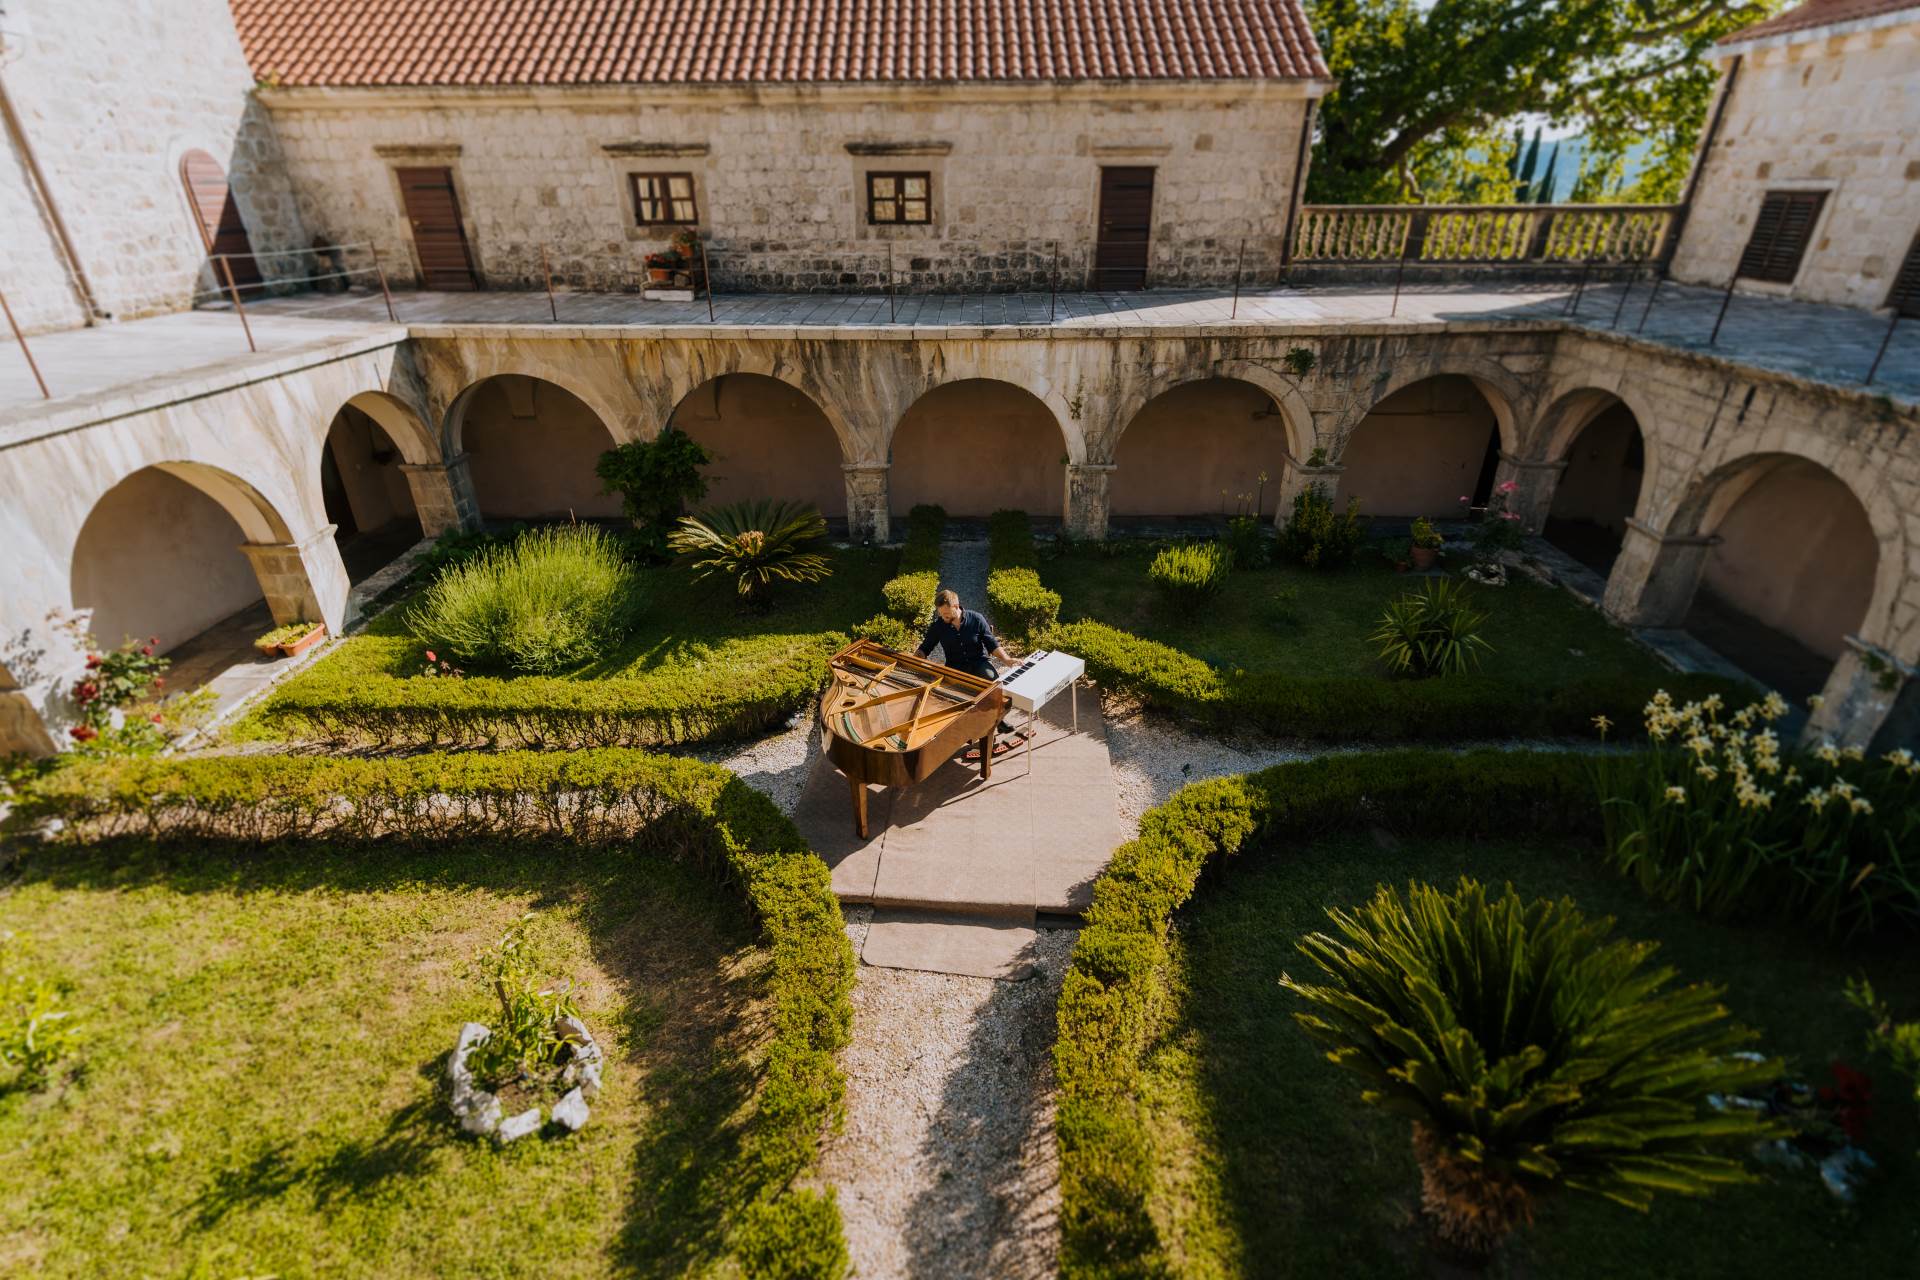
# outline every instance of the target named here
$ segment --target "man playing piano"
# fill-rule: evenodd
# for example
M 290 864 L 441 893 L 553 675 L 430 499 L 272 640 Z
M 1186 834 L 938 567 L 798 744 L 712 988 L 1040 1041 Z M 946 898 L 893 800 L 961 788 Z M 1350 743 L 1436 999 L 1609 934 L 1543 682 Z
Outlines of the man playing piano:
M 998 680 L 999 674 L 991 658 L 1006 663 L 1013 662 L 993 633 L 989 622 L 980 612 L 964 609 L 956 591 L 943 588 L 937 595 L 935 613 L 918 650 L 919 656 L 928 658 L 936 646 L 942 648 L 944 665 L 989 680 Z M 1013 731 L 1003 719 L 997 729 L 1002 735 Z M 1020 733 L 1023 738 L 1032 732 L 1029 727 Z

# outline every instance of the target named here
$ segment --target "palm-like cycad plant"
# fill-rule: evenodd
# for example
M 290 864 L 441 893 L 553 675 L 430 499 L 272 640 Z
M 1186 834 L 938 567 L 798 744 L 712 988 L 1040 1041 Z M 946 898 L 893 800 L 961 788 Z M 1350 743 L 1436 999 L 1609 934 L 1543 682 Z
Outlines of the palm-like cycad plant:
M 1297 945 L 1332 981 L 1325 987 L 1280 979 L 1312 1007 L 1294 1016 L 1310 1035 L 1332 1047 L 1327 1058 L 1367 1079 L 1363 1099 L 1412 1118 L 1425 1208 L 1440 1242 L 1460 1253 L 1483 1258 L 1530 1215 L 1534 1196 L 1563 1185 L 1645 1210 L 1657 1190 L 1696 1195 L 1748 1177 L 1728 1150 L 1768 1133 L 1768 1122 L 1746 1109 L 1715 1110 L 1707 1099 L 1773 1081 L 1779 1065 L 1735 1055 L 1753 1034 L 1729 1020 L 1714 987 L 1671 985 L 1675 972 L 1646 965 L 1656 944 L 1606 940 L 1612 920 L 1586 920 L 1569 899 L 1524 903 L 1510 887 L 1496 900 L 1478 883 L 1464 879 L 1453 893 L 1415 883 L 1406 896 L 1383 886 L 1370 903 L 1350 912 L 1328 911 L 1342 937 L 1313 933 Z
M 776 581 L 814 582 L 832 575 L 831 561 L 811 546 L 826 535 L 826 522 L 814 505 L 803 503 L 756 500 L 723 505 L 680 520 L 669 541 L 670 549 L 691 561 L 702 578 L 718 572 L 732 578 L 741 597 L 752 606 L 764 606 Z

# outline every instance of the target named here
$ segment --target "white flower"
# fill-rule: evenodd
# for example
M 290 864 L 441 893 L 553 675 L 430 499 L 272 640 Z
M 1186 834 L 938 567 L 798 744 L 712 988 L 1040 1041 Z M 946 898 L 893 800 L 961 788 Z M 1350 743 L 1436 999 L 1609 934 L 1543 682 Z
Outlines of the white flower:
M 1719 771 L 1710 765 L 1702 764 L 1696 767 L 1696 774 L 1706 781 L 1711 782 L 1717 779 Z
M 1850 746 L 1842 749 L 1841 754 L 1845 759 L 1858 762 L 1864 760 L 1864 750 L 1857 746 Z
M 1817 812 L 1823 808 L 1827 799 L 1827 792 L 1822 788 L 1810 788 L 1805 795 L 1802 801 Z
M 1870 803 L 1866 798 L 1855 796 L 1850 802 L 1852 811 L 1857 814 L 1870 815 L 1873 811 Z
M 1809 708 L 1816 711 L 1824 705 L 1825 699 L 1823 694 L 1813 694 L 1808 697 L 1806 701 Z
M 1837 765 L 1840 759 L 1840 751 L 1830 742 L 1824 742 L 1814 753 L 1819 759 L 1830 765 Z
M 1684 787 L 1675 785 L 1666 787 L 1665 797 L 1669 802 L 1684 802 L 1686 798 L 1686 792 Z

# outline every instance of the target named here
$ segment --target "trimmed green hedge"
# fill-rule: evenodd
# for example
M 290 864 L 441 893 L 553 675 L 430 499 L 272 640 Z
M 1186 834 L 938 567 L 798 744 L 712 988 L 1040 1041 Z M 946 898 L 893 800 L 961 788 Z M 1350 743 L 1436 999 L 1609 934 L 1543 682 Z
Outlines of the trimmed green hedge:
M 1409 835 L 1462 837 L 1524 831 L 1553 835 L 1597 834 L 1600 818 L 1588 758 L 1576 753 L 1482 751 L 1459 755 L 1413 750 L 1328 757 L 1190 785 L 1142 817 L 1139 837 L 1122 846 L 1093 887 L 1093 902 L 1074 948 L 1058 1007 L 1055 1064 L 1060 1090 L 1056 1118 L 1061 1164 L 1062 1275 L 1069 1280 L 1164 1276 L 1173 1269 L 1149 1210 L 1154 1169 L 1149 1129 L 1141 1108 L 1142 1063 L 1167 982 L 1167 932 L 1174 911 L 1188 901 L 1207 865 L 1223 857 L 1281 855 L 1288 846 L 1341 830 L 1378 826 Z
M 772 957 L 767 984 L 772 1035 L 756 1111 L 742 1131 L 742 1149 L 763 1190 L 734 1225 L 733 1248 L 748 1276 L 839 1277 L 847 1255 L 833 1198 L 791 1185 L 814 1166 L 822 1134 L 842 1121 L 845 1085 L 834 1055 L 849 1041 L 854 958 L 827 869 L 770 800 L 718 766 L 623 749 L 572 753 L 471 753 L 376 759 L 280 756 L 119 759 L 74 764 L 31 782 L 18 797 L 8 825 L 21 828 L 60 818 L 65 840 L 134 835 L 160 840 L 235 840 L 252 844 L 295 839 L 450 841 L 500 835 L 547 837 L 693 859 L 724 875 L 752 906 Z
M 1061 597 L 1044 586 L 1037 572 L 1038 558 L 1028 517 L 1024 511 L 1004 510 L 993 513 L 989 522 L 990 569 L 987 588 L 988 610 L 1002 632 L 1028 643 L 1057 620 Z
M 939 505 L 922 504 L 914 507 L 908 516 L 908 531 L 896 576 L 882 587 L 886 613 L 910 626 L 925 624 L 931 616 L 934 597 L 939 588 L 940 545 L 947 514 Z
M 776 724 L 808 703 L 827 675 L 826 659 L 849 640 L 842 632 L 814 636 L 766 636 L 733 649 L 733 658 L 759 658 L 736 675 L 693 664 L 594 679 L 532 676 L 513 677 L 407 678 L 320 665 L 272 693 L 257 714 L 275 729 L 329 741 L 416 746 L 606 747 L 668 744 L 749 736 Z
M 1572 680 L 1544 694 L 1532 694 L 1495 675 L 1457 675 L 1418 681 L 1365 677 L 1305 678 L 1281 673 L 1222 671 L 1182 651 L 1096 621 L 1085 620 L 1052 626 L 1037 641 L 1085 659 L 1089 675 L 1106 687 L 1135 696 L 1148 705 L 1189 717 L 1215 728 L 1249 726 L 1280 735 L 1339 740 L 1456 740 L 1478 737 L 1590 735 L 1594 716 L 1604 714 L 1617 724 L 1636 723 L 1654 689 L 1647 680 L 1614 676 Z M 1683 701 L 1718 693 L 1729 699 L 1750 691 L 1716 676 L 1671 674 L 1656 682 Z

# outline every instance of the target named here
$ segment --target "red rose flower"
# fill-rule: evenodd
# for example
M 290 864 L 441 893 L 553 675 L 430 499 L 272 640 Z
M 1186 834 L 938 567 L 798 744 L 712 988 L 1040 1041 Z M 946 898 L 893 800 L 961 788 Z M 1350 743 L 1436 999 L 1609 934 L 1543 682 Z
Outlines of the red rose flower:
M 150 718 L 152 723 L 159 725 L 164 725 L 164 718 L 161 714 L 155 713 Z
M 90 653 L 87 657 L 85 664 L 88 669 L 93 669 L 98 668 L 101 664 L 101 659 L 99 655 Z
M 438 660 L 433 650 L 427 650 L 425 655 L 428 662 L 430 663 L 437 662 Z
M 156 675 L 153 680 L 153 684 L 157 687 L 165 685 L 165 677 Z
M 98 731 L 90 725 L 82 724 L 73 727 L 69 730 L 70 734 L 76 741 L 85 742 L 98 737 Z
M 145 656 L 152 656 L 155 651 L 155 646 L 151 643 L 142 647 L 142 654 Z

